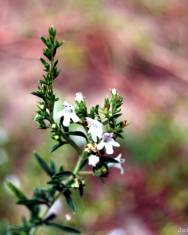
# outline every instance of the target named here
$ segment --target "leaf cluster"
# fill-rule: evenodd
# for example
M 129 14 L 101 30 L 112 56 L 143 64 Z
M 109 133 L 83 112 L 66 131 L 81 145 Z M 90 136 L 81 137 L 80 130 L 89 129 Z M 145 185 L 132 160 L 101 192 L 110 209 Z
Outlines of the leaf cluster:
M 48 184 L 50 185 L 46 188 L 35 188 L 32 198 L 28 198 L 22 191 L 10 182 L 7 182 L 7 185 L 10 189 L 15 195 L 17 199 L 17 204 L 24 206 L 29 210 L 30 214 L 30 218 L 23 218 L 21 225 L 14 226 L 10 226 L 8 231 L 10 235 L 28 235 L 32 234 L 33 229 L 35 229 L 40 226 L 49 226 L 63 230 L 65 232 L 79 234 L 78 230 L 73 228 L 54 221 L 57 215 L 53 212 L 47 216 L 48 213 L 42 214 L 43 205 L 47 208 L 46 212 L 52 207 L 56 200 L 60 195 L 64 196 L 66 202 L 71 210 L 75 211 L 75 207 L 74 203 L 72 199 L 72 189 L 79 189 L 81 195 L 82 195 L 84 183 L 81 179 L 76 177 L 70 172 L 64 171 L 62 165 L 58 172 L 53 162 L 46 164 L 48 163 L 35 152 L 35 156 L 37 161 L 42 169 L 50 178 Z M 77 184 L 74 183 L 77 182 Z
M 9 226 L 6 230 L 6 235 L 34 235 L 37 230 L 40 226 L 48 226 L 59 229 L 65 232 L 79 234 L 78 230 L 54 221 L 57 215 L 54 213 L 48 215 L 47 212 L 53 205 L 58 198 L 62 195 L 70 208 L 74 211 L 75 207 L 72 198 L 72 189 L 78 189 L 81 193 L 83 190 L 84 182 L 79 178 L 75 176 L 70 172 L 65 172 L 62 166 L 57 170 L 54 162 L 52 161 L 48 164 L 39 154 L 35 153 L 36 159 L 41 168 L 50 178 L 48 183 L 48 187 L 35 189 L 31 198 L 29 198 L 17 187 L 10 182 L 7 183 L 7 185 L 17 198 L 17 204 L 24 206 L 28 209 L 30 215 L 29 218 L 23 217 L 21 225 Z M 45 46 L 43 53 L 43 56 L 40 60 L 44 68 L 44 73 L 43 78 L 39 81 L 38 90 L 32 93 L 34 95 L 40 98 L 41 100 L 38 104 L 37 115 L 34 117 L 40 129 L 44 129 L 51 128 L 52 138 L 56 140 L 57 144 L 51 149 L 54 151 L 63 145 L 68 143 L 73 145 L 76 150 L 80 150 L 78 148 L 70 138 L 69 135 L 79 134 L 77 133 L 66 133 L 54 122 L 53 117 L 54 103 L 58 100 L 53 91 L 53 82 L 59 74 L 59 71 L 57 67 L 58 61 L 55 59 L 56 51 L 63 43 L 56 40 L 56 30 L 51 27 L 48 32 L 49 33 L 48 37 L 40 37 Z M 46 209 L 44 213 L 41 211 L 44 205 Z
M 45 47 L 43 51 L 44 58 L 40 58 L 41 63 L 42 63 L 44 72 L 43 79 L 39 80 L 38 90 L 31 93 L 34 95 L 42 99 L 41 100 L 38 105 L 37 116 L 36 114 L 35 119 L 40 129 L 45 129 L 49 127 L 49 124 L 53 124 L 53 119 L 52 115 L 54 107 L 54 104 L 58 99 L 55 95 L 53 91 L 53 82 L 57 77 L 59 74 L 59 70 L 57 66 L 58 62 L 55 58 L 56 53 L 57 49 L 64 43 L 57 40 L 56 39 L 56 31 L 53 27 L 49 28 L 49 37 L 45 38 L 46 37 L 41 37 L 42 42 L 44 43 Z

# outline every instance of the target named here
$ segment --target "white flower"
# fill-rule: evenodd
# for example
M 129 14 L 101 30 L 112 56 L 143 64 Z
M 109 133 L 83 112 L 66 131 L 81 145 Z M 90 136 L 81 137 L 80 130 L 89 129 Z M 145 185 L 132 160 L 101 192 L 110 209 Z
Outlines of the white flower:
M 103 130 L 102 122 L 101 124 L 99 121 L 92 119 L 88 117 L 87 116 L 86 120 L 88 124 L 89 128 L 88 134 L 89 133 L 90 133 L 93 141 L 96 142 L 97 142 L 97 136 L 100 140 L 102 138 Z
M 58 118 L 62 118 L 63 116 L 63 126 L 68 127 L 70 124 L 71 120 L 76 123 L 77 121 L 78 123 L 80 119 L 79 118 L 76 114 L 73 106 L 70 104 L 66 102 L 64 102 L 63 109 L 63 110 L 58 112 L 57 115 Z
M 124 173 L 124 169 L 122 165 L 125 161 L 125 160 L 126 159 L 122 158 L 122 154 L 120 154 L 115 158 L 114 159 L 119 162 L 110 163 L 106 164 L 109 165 L 107 166 L 111 168 L 112 167 L 118 168 L 120 170 L 120 174 L 123 175 Z
M 81 92 L 77 92 L 79 93 L 76 93 L 75 100 L 76 101 L 79 103 L 85 100 L 84 99 L 82 92 L 81 94 Z
M 115 95 L 113 96 L 117 95 L 117 90 L 114 88 L 112 89 L 111 90 L 112 95 Z
M 93 165 L 91 166 L 95 167 L 97 163 L 98 163 L 100 158 L 99 157 L 99 156 L 91 154 L 88 159 L 89 161 L 88 160 L 88 165 Z
M 60 199 L 56 200 L 55 202 L 49 210 L 48 209 L 47 217 L 52 214 L 57 214 L 61 212 L 62 208 L 62 204 L 60 200 Z
M 121 145 L 113 139 L 113 133 L 104 133 L 102 137 L 102 141 L 97 145 L 97 149 L 100 150 L 104 148 L 105 148 L 107 154 L 113 154 L 114 150 L 113 151 L 113 147 L 118 147 Z

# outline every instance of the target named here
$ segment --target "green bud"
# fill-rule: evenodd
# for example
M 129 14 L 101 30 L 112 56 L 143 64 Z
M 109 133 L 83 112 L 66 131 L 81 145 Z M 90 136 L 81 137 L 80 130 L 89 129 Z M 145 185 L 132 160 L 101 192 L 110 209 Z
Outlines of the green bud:
M 95 175 L 99 177 L 106 177 L 107 176 L 109 172 L 108 171 L 108 166 L 106 164 L 102 163 L 98 163 L 93 169 Z
M 55 135 L 53 138 L 56 140 L 59 140 L 60 138 L 60 136 L 59 135 Z
M 52 27 L 50 27 L 49 30 L 49 34 L 54 37 L 56 36 L 56 30 Z
M 40 104 L 42 105 L 39 105 L 39 108 L 42 110 L 46 109 L 45 108 L 44 104 Z
M 54 122 L 51 127 L 53 128 L 51 129 L 56 129 L 57 126 Z

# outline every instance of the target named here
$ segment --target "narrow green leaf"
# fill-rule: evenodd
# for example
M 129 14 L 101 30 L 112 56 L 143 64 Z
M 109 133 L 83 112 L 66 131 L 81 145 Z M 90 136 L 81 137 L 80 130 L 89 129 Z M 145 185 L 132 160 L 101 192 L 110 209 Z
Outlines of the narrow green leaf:
M 110 120 L 116 119 L 122 115 L 121 113 L 119 113 L 112 115 L 110 118 Z
M 55 39 L 56 33 L 56 29 L 52 27 L 50 27 L 49 30 L 49 35 L 53 36 Z
M 47 41 L 45 37 L 42 36 L 41 39 L 44 44 L 47 45 L 46 42 Z
M 50 161 L 50 164 L 49 164 L 52 175 L 55 175 L 56 173 L 56 166 L 54 162 L 52 161 Z
M 44 99 L 44 95 L 42 94 L 38 91 L 34 92 L 31 93 L 31 94 L 40 98 Z
M 8 187 L 14 194 L 18 199 L 26 199 L 26 197 L 22 191 L 10 182 L 7 182 L 6 184 Z
M 51 152 L 53 152 L 62 146 L 68 143 L 64 141 L 62 141 L 56 144 L 52 147 Z
M 64 193 L 64 194 L 67 204 L 71 210 L 72 209 L 75 213 L 75 206 L 71 196 L 71 191 L 70 190 L 66 190 Z
M 38 199 L 21 199 L 17 201 L 17 204 L 29 206 L 41 205 L 42 204 L 47 204 L 47 201 L 46 200 Z
M 34 154 L 39 164 L 44 171 L 51 177 L 53 174 L 50 168 L 46 162 L 43 160 L 45 159 L 43 159 L 35 152 Z

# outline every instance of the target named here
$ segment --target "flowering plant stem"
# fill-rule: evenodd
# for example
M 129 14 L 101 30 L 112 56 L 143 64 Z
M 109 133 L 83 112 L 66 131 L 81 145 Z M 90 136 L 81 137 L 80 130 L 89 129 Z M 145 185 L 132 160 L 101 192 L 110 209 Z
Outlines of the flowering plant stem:
M 37 113 L 34 119 L 38 125 L 39 129 L 50 129 L 51 133 L 51 138 L 56 142 L 50 151 L 53 152 L 67 144 L 71 146 L 76 151 L 78 158 L 75 166 L 72 171 L 65 170 L 63 165 L 57 166 L 53 160 L 48 162 L 36 152 L 35 155 L 37 161 L 43 171 L 47 174 L 50 179 L 45 188 L 36 188 L 33 193 L 32 197 L 28 198 L 21 190 L 10 182 L 7 183 L 8 186 L 15 195 L 17 199 L 17 203 L 26 207 L 29 211 L 30 218 L 23 217 L 21 225 L 9 226 L 8 231 L 5 235 L 37 235 L 41 226 L 46 226 L 62 230 L 64 232 L 69 233 L 80 234 L 79 230 L 55 221 L 57 215 L 57 211 L 52 211 L 54 204 L 59 201 L 60 196 L 64 196 L 66 203 L 71 210 L 75 212 L 75 206 L 71 195 L 76 191 L 82 196 L 84 192 L 85 180 L 82 176 L 92 175 L 101 179 L 107 176 L 112 167 L 119 169 L 121 174 L 125 173 L 122 164 L 124 161 L 120 155 L 113 157 L 114 149 L 120 146 L 116 139 L 122 137 L 123 128 L 126 126 L 126 122 L 117 120 L 121 115 L 121 106 L 123 102 L 123 98 L 117 93 L 116 89 L 111 89 L 111 98 L 105 98 L 103 107 L 97 105 L 88 110 L 83 93 L 77 92 L 75 99 L 75 105 L 72 105 L 65 101 L 63 105 L 63 109 L 56 114 L 54 110 L 55 103 L 58 99 L 55 94 L 53 88 L 53 81 L 57 78 L 59 71 L 57 65 L 59 61 L 55 59 L 56 51 L 63 43 L 56 40 L 56 30 L 53 28 L 49 28 L 49 33 L 48 37 L 41 37 L 45 47 L 43 52 L 44 58 L 40 58 L 44 68 L 44 73 L 43 77 L 39 82 L 38 90 L 32 93 L 32 94 L 40 98 L 37 108 Z M 74 135 L 79 140 L 84 140 L 82 145 L 73 140 Z M 46 210 L 42 213 L 42 206 L 46 205 Z M 92 168 L 92 170 L 84 170 L 86 166 Z M 78 130 L 73 124 L 76 123 Z

